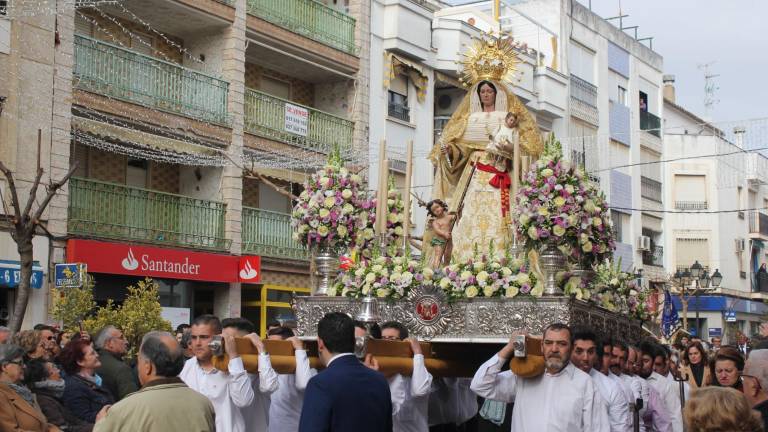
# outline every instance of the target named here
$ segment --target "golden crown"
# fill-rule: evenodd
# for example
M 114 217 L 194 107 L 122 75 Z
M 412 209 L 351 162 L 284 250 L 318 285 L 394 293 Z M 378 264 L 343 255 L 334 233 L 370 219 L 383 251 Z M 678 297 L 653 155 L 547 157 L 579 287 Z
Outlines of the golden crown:
M 491 34 L 483 34 L 480 39 L 476 39 L 464 55 L 464 59 L 459 62 L 463 67 L 462 75 L 460 80 L 464 86 L 469 87 L 483 80 L 488 80 L 512 82 L 519 60 L 513 38 L 507 34 L 503 33 L 496 37 Z

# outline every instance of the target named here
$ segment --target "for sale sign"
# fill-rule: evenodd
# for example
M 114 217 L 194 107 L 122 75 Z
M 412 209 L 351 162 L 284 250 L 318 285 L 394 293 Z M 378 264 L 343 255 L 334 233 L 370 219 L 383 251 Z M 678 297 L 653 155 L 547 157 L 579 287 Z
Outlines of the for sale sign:
M 287 132 L 306 137 L 308 133 L 309 114 L 309 110 L 306 108 L 288 103 L 285 103 L 285 123 L 284 127 L 286 132 Z

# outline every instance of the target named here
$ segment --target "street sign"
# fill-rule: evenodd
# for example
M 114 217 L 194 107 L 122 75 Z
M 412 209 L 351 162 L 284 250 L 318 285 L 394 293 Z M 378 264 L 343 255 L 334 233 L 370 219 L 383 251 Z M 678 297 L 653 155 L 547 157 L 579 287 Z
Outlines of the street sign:
M 722 328 L 708 328 L 708 334 L 710 338 L 717 337 L 722 337 Z
M 84 276 L 87 272 L 87 268 L 86 264 L 80 263 L 64 263 L 55 265 L 55 286 L 58 288 L 73 288 L 82 286 Z
M 724 313 L 726 322 L 736 322 L 736 312 L 731 310 L 729 311 L 725 311 Z
M 698 330 L 694 327 L 692 327 L 687 330 L 690 335 L 693 336 L 698 336 L 697 331 Z

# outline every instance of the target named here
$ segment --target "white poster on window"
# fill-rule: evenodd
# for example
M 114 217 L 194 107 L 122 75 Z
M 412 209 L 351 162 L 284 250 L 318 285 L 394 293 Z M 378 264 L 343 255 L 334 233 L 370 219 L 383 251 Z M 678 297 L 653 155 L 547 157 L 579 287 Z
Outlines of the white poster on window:
M 308 132 L 309 110 L 303 107 L 287 103 L 285 105 L 285 131 L 302 136 L 307 136 Z
M 181 324 L 190 324 L 190 320 L 191 316 L 190 308 L 168 307 L 162 307 L 161 314 L 162 318 L 171 322 L 172 328 L 175 329 Z

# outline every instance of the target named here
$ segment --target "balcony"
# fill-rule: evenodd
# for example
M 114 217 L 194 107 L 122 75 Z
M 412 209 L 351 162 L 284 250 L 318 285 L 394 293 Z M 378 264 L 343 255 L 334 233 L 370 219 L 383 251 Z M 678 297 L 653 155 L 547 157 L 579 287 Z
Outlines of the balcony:
M 293 240 L 290 219 L 290 214 L 276 212 L 254 208 L 244 207 L 242 215 L 243 233 L 242 232 L 243 251 L 273 258 L 286 258 L 300 260 L 308 260 L 308 253 L 306 248 Z
M 80 178 L 71 178 L 69 185 L 69 221 L 68 232 L 75 235 L 137 241 L 159 244 L 218 250 L 227 250 L 231 242 L 224 238 L 224 227 L 225 205 L 221 203 L 144 189 Z
M 284 28 L 290 31 L 352 55 L 356 55 L 355 38 L 355 19 L 345 14 L 314 0 L 247 0 L 247 13 Z
M 406 122 L 410 122 L 410 118 L 409 109 L 406 105 L 390 102 L 388 104 L 388 116 Z
M 708 201 L 675 201 L 675 210 L 708 210 Z
M 641 179 L 641 196 L 650 200 L 660 203 L 662 202 L 662 183 L 644 176 Z
M 574 75 L 570 75 L 570 102 L 572 115 L 582 120 L 594 125 L 599 125 L 599 115 L 597 97 L 597 87 L 587 81 L 580 78 Z
M 640 110 L 640 129 L 660 138 L 661 132 L 661 122 L 660 118 L 650 112 Z
M 74 72 L 76 88 L 114 98 L 204 121 L 220 124 L 228 124 L 227 105 L 228 83 L 224 81 L 187 68 L 80 35 L 75 35 L 75 59 Z
M 663 248 L 662 246 L 654 245 L 650 251 L 644 251 L 642 255 L 644 265 L 663 267 L 664 265 Z
M 308 107 L 304 106 L 251 89 L 246 89 L 245 98 L 245 131 L 262 137 L 319 152 L 325 153 L 337 146 L 343 151 L 349 151 L 352 147 L 352 142 L 354 122 Z M 294 122 L 286 121 L 286 111 L 291 110 L 295 111 L 297 107 L 300 111 L 305 110 L 308 114 L 306 130 L 296 129 Z
M 749 229 L 749 233 L 756 236 L 763 237 L 768 237 L 768 214 L 763 212 L 755 211 L 748 211 Z

